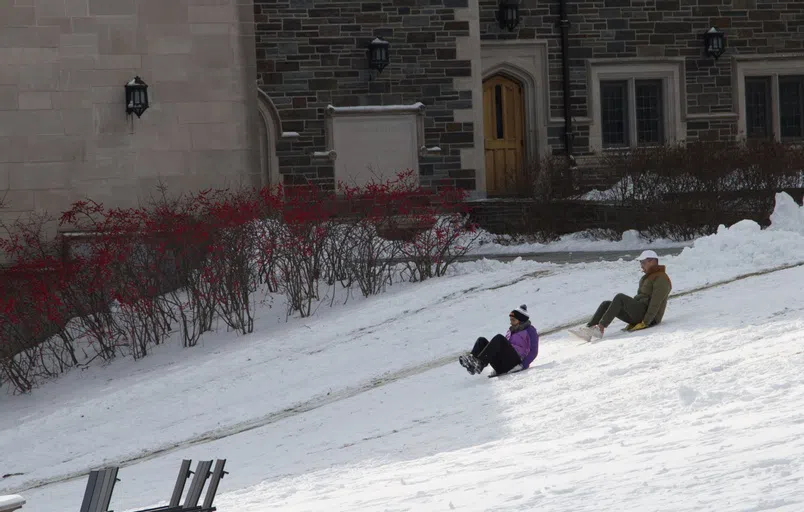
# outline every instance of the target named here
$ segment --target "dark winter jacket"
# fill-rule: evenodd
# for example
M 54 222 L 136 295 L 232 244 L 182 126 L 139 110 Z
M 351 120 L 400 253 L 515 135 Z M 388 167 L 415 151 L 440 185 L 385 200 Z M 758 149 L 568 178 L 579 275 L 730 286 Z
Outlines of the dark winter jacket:
M 637 295 L 633 298 L 648 307 L 642 321 L 647 326 L 657 324 L 661 322 L 666 308 L 669 295 L 672 289 L 672 284 L 670 279 L 666 273 L 665 266 L 659 265 L 643 276 L 640 280 Z

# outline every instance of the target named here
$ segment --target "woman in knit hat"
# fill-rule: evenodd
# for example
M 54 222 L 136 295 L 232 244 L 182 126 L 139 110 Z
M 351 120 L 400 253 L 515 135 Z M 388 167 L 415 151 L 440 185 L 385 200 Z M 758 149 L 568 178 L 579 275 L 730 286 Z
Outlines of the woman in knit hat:
M 459 356 L 459 363 L 472 374 L 480 374 L 486 366 L 491 365 L 493 369 L 491 376 L 527 369 L 538 353 L 538 333 L 531 323 L 530 318 L 526 305 L 522 305 L 509 313 L 510 326 L 505 335 L 497 334 L 490 341 L 482 337 L 478 338 L 471 352 Z

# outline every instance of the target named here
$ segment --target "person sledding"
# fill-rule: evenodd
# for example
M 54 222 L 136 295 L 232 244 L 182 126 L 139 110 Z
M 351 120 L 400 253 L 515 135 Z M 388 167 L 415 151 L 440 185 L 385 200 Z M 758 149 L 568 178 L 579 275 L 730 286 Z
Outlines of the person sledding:
M 568 331 L 588 342 L 593 338 L 602 338 L 606 329 L 615 318 L 619 319 L 628 324 L 625 330 L 630 332 L 640 330 L 657 325 L 661 322 L 665 312 L 669 295 L 672 289 L 672 284 L 664 265 L 659 265 L 659 257 L 653 250 L 647 250 L 642 252 L 638 258 L 644 275 L 639 281 L 638 292 L 633 298 L 623 294 L 618 294 L 610 301 L 602 302 L 593 316 L 586 326 Z
M 471 352 L 459 356 L 459 363 L 472 374 L 480 374 L 486 366 L 490 365 L 493 369 L 491 376 L 527 369 L 538 354 L 538 333 L 531 323 L 530 318 L 526 305 L 521 306 L 509 313 L 510 326 L 505 335 L 497 334 L 490 341 L 483 337 L 478 338 Z

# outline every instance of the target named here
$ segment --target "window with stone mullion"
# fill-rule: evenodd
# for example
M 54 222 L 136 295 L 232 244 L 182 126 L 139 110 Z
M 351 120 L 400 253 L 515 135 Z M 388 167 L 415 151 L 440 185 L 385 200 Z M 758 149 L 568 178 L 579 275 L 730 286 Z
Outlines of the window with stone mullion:
M 746 129 L 748 138 L 769 138 L 773 135 L 772 124 L 772 116 L 771 103 L 772 99 L 771 90 L 771 77 L 754 77 L 746 78 L 745 83 Z
M 646 146 L 659 145 L 664 142 L 663 125 L 663 105 L 662 84 L 661 80 L 635 80 L 635 111 L 637 131 L 637 146 Z
M 628 81 L 606 81 L 600 83 L 601 117 L 601 129 L 603 148 L 615 148 L 628 147 L 630 143 L 628 96 Z
M 638 146 L 653 146 L 663 144 L 665 140 L 664 127 L 664 100 L 662 80 L 632 80 L 600 81 L 601 122 L 602 147 L 611 149 Z
M 804 138 L 804 76 L 781 76 L 779 79 L 779 100 L 780 134 L 783 141 L 799 140 Z

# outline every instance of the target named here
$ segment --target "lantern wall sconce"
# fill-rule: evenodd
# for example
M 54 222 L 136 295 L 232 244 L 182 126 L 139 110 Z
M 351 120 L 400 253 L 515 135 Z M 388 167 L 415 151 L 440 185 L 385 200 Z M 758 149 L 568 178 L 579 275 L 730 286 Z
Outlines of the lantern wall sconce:
M 510 31 L 515 30 L 520 21 L 519 0 L 499 0 L 498 8 L 496 16 L 500 29 L 504 28 Z
M 390 62 L 389 51 L 390 43 L 382 37 L 377 37 L 368 44 L 368 57 L 370 69 L 373 69 L 380 73 L 388 66 Z
M 725 33 L 712 26 L 704 35 L 704 41 L 706 53 L 710 56 L 717 60 L 725 51 Z
M 148 85 L 138 76 L 126 83 L 125 88 L 126 114 L 129 115 L 134 114 L 139 118 L 149 108 L 148 89 Z

